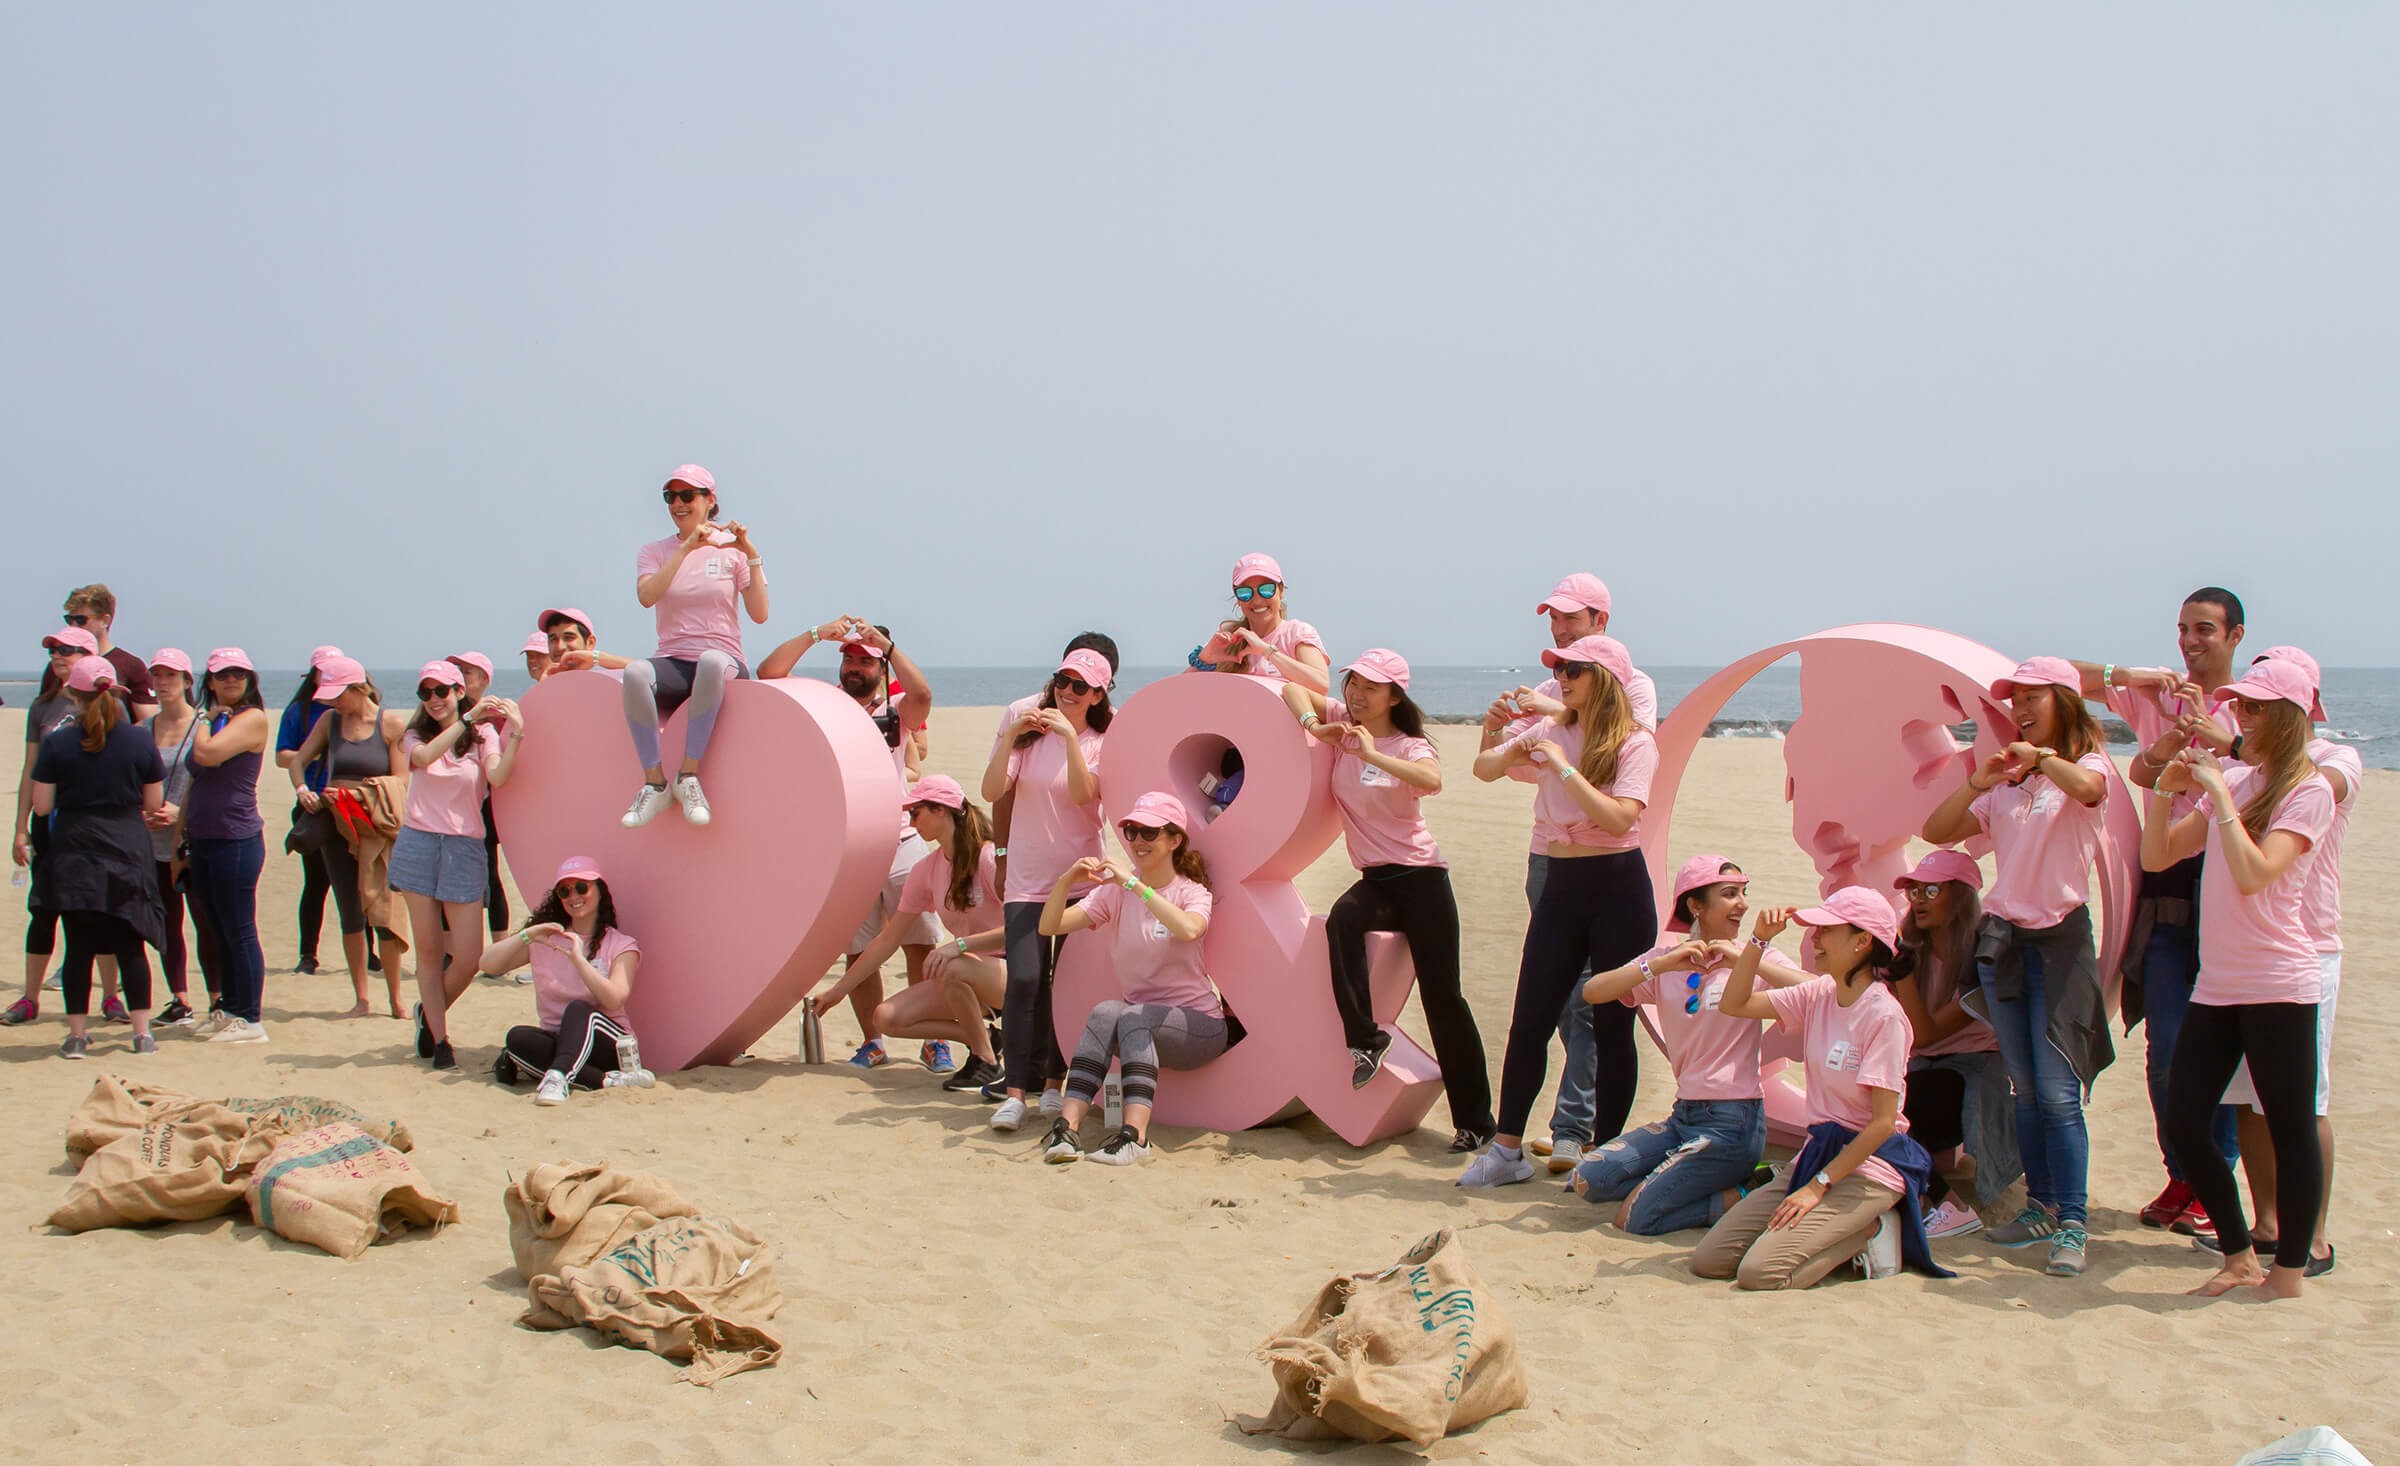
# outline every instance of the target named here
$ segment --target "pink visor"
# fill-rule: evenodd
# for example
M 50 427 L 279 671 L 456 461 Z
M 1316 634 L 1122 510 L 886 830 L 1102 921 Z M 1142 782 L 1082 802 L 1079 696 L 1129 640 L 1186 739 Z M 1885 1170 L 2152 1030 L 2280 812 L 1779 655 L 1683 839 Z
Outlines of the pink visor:
M 480 671 L 488 680 L 494 677 L 495 671 L 493 664 L 489 658 L 480 652 L 470 652 L 450 655 L 445 660 L 461 669 L 462 673 L 470 668 Z
M 1248 579 L 1261 578 L 1274 582 L 1280 586 L 1285 582 L 1278 562 L 1273 557 L 1263 553 L 1252 553 L 1241 556 L 1233 568 L 1231 583 L 1237 587 Z
M 328 659 L 344 655 L 338 646 L 327 644 L 319 646 L 312 650 L 309 661 L 312 670 L 320 670 Z
M 1595 664 L 1604 667 L 1622 684 L 1629 684 L 1633 671 L 1629 654 L 1620 642 L 1611 637 L 1597 634 L 1580 638 L 1565 648 L 1546 649 L 1540 654 L 1544 665 L 1555 670 L 1563 662 Z
M 459 669 L 448 660 L 439 660 L 425 663 L 421 668 L 417 680 L 419 686 L 428 681 L 454 687 L 463 687 L 464 679 Z
M 2281 700 L 2293 702 L 2306 711 L 2316 703 L 2316 689 L 2304 670 L 2296 663 L 2288 660 L 2262 659 L 2252 663 L 2240 680 L 2219 689 L 2222 694 L 2262 702 Z
M 860 640 L 850 640 L 842 643 L 840 647 L 841 656 L 852 659 L 879 661 L 885 660 L 885 653 L 873 645 Z
M 153 671 L 163 669 L 180 673 L 188 678 L 193 674 L 193 667 L 188 655 L 178 648 L 163 648 L 151 658 L 147 665 Z
M 1671 914 L 1665 924 L 1664 930 L 1677 932 L 1688 931 L 1691 924 L 1681 916 L 1681 900 L 1688 893 L 1720 884 L 1748 885 L 1749 877 L 1737 869 L 1727 869 L 1732 863 L 1720 855 L 1702 853 L 1687 860 L 1679 869 L 1672 888 L 1669 905 Z
M 367 679 L 363 666 L 355 660 L 344 655 L 336 654 L 326 658 L 317 668 L 319 684 L 314 696 L 316 702 L 331 703 L 343 692 L 352 687 L 364 685 Z
M 667 482 L 670 486 L 678 482 L 715 494 L 716 488 L 714 477 L 704 468 L 695 464 L 684 464 L 677 469 Z
M 106 657 L 94 655 L 79 659 L 68 674 L 66 685 L 72 690 L 89 693 L 117 686 L 113 667 Z
M 1382 648 L 1374 648 L 1366 651 L 1344 669 L 1345 674 L 1362 675 L 1372 681 L 1393 685 L 1403 691 L 1408 688 L 1410 672 L 1407 661 L 1397 652 Z
M 2021 688 L 2046 685 L 2062 687 L 2081 694 L 2081 675 L 2070 661 L 2052 656 L 2038 656 L 2021 663 L 2011 676 L 1993 681 L 1989 690 L 1994 699 L 2005 700 L 2013 699 Z
M 207 673 L 212 676 L 222 671 L 239 669 L 255 674 L 256 669 L 245 651 L 238 647 L 223 647 L 210 651 L 205 664 Z
M 538 632 L 529 636 L 521 649 L 522 654 L 528 655 L 539 654 L 548 656 L 548 639 L 546 634 Z
M 1819 927 L 1846 924 L 1866 932 L 1896 953 L 1898 946 L 1898 918 L 1890 902 L 1870 889 L 1859 886 L 1846 886 L 1837 890 L 1817 905 L 1796 911 L 1792 919 L 1806 926 Z
M 1072 673 L 1094 688 L 1106 689 L 1114 679 L 1107 660 L 1096 651 L 1088 648 L 1080 648 L 1067 654 L 1058 666 L 1057 671 Z
M 96 638 L 85 628 L 69 626 L 44 636 L 42 644 L 45 649 L 68 647 L 78 648 L 87 653 L 98 653 Z
M 1118 822 L 1154 827 L 1172 825 L 1185 830 L 1189 829 L 1185 808 L 1178 798 L 1164 792 L 1152 791 L 1139 797 Z
M 2273 660 L 2289 662 L 2303 670 L 2312 689 L 2312 702 L 2309 710 L 2312 721 L 2320 723 L 2328 721 L 2321 699 L 2322 679 L 2320 666 L 2313 657 L 2300 648 L 2288 646 L 2269 647 L 2256 660 Z
M 553 877 L 553 889 L 560 883 L 570 879 L 583 879 L 597 882 L 604 878 L 599 863 L 589 856 L 573 855 L 562 862 Z
M 537 627 L 544 632 L 551 630 L 555 622 L 563 620 L 579 625 L 588 637 L 596 636 L 591 619 L 581 610 L 570 607 L 545 609 L 537 620 Z
M 963 811 L 966 801 L 964 790 L 957 781 L 945 775 L 931 774 L 923 777 L 909 789 L 903 801 L 904 809 L 927 803 L 937 804 L 954 811 Z
M 1603 581 L 1595 575 L 1579 572 L 1564 577 L 1537 607 L 1537 614 L 1548 614 L 1555 611 L 1570 612 L 1578 610 L 1588 610 L 1607 616 L 1611 606 L 1610 592 Z
M 1894 888 L 1903 890 L 1916 884 L 1960 883 L 1979 893 L 1983 887 L 1983 877 L 1977 862 L 1963 852 L 1953 849 L 1937 849 L 1928 854 L 1912 869 L 1894 882 Z

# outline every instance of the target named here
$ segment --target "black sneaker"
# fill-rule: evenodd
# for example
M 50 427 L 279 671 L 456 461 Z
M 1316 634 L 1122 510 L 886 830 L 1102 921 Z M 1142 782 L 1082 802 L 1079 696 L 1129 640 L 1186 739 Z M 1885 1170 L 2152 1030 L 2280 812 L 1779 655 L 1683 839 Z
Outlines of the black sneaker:
M 371 972 L 380 974 L 384 969 L 378 952 L 371 945 L 367 958 L 367 969 Z
M 298 958 L 291 972 L 297 975 L 317 975 L 321 970 L 315 955 L 303 955 Z
M 196 1020 L 193 1011 L 188 1004 L 178 998 L 172 1000 L 154 1016 L 153 1022 L 158 1025 L 183 1027 L 192 1025 Z
M 1003 1071 L 999 1065 L 970 1055 L 967 1062 L 946 1078 L 941 1086 L 942 1090 L 953 1093 L 980 1089 L 1001 1079 Z
M 438 1071 L 456 1069 L 457 1063 L 451 1044 L 445 1041 L 435 1043 L 432 1047 L 432 1068 Z
M 977 1092 L 982 1099 L 990 1103 L 998 1103 L 1007 1097 L 1006 1092 L 1009 1087 L 1004 1072 L 982 1085 Z
M 1449 1152 L 1455 1154 L 1467 1154 L 1479 1151 L 1492 1140 L 1496 1132 L 1489 1130 L 1479 1130 L 1468 1128 L 1457 1129 L 1448 1148 Z
M 1349 1052 L 1353 1065 L 1352 1082 L 1354 1090 L 1366 1087 L 1380 1070 L 1391 1041 L 1390 1034 L 1379 1033 L 1375 1044 L 1370 1048 L 1351 1048 Z
M 415 1026 L 415 1045 L 417 1056 L 424 1059 L 434 1057 L 435 1045 L 420 1002 L 412 1008 Z

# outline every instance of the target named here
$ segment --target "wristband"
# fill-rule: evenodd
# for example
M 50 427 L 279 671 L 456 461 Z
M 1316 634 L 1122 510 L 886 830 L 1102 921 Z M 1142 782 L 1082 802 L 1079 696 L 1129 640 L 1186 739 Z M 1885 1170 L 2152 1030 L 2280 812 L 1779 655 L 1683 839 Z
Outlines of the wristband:
M 1654 971 L 1647 955 L 1637 958 L 1637 966 L 1647 980 L 1655 980 L 1657 975 Z
M 1006 857 L 1009 853 L 1006 847 L 1002 847 L 994 846 L 993 851 L 995 859 Z
M 1772 946 L 1769 942 L 1754 933 L 1748 938 L 1749 943 L 1763 953 L 1773 951 Z
M 2104 689 L 2114 687 L 2113 679 L 2114 669 L 2113 663 L 2105 663 L 2102 670 L 2102 678 Z
M 1187 665 L 1195 670 L 1214 671 L 1218 669 L 1218 663 L 1204 660 L 1202 656 L 1204 644 L 1195 646 L 1187 657 Z
M 751 568 L 756 569 L 763 565 L 763 558 L 758 556 L 747 557 L 747 563 Z
M 969 939 L 963 936 L 955 939 L 955 951 L 960 955 L 966 954 Z
M 2219 818 L 2215 821 L 2218 825 L 2235 824 L 2241 822 L 2241 815 L 2237 812 Z
M 1318 714 L 1311 710 L 1300 715 L 1301 726 L 1305 728 L 1314 726 L 1322 721 Z

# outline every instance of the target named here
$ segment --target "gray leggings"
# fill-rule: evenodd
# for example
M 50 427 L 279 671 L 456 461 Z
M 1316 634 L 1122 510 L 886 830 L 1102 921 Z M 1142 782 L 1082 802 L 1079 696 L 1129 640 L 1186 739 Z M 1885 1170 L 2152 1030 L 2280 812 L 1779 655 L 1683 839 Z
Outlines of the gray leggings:
M 705 755 L 729 680 L 747 679 L 751 672 L 741 661 L 721 651 L 711 650 L 694 659 L 661 657 L 629 663 L 623 672 L 623 707 L 636 751 L 644 769 L 661 765 L 660 734 L 661 719 L 689 703 L 684 757 L 696 761 Z
M 1160 1064 L 1179 1069 L 1197 1068 L 1225 1052 L 1228 1029 L 1223 1016 L 1167 1005 L 1108 1000 L 1095 1004 L 1069 1068 L 1065 1093 L 1088 1104 L 1099 1094 L 1112 1054 L 1120 1063 L 1124 1104 L 1148 1107 L 1154 1103 Z

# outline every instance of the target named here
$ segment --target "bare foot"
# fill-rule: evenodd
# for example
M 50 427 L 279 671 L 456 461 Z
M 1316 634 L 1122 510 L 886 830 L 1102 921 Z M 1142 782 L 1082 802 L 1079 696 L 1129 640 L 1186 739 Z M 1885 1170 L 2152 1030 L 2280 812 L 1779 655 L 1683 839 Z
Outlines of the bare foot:
M 395 1002 L 389 1012 L 389 1017 L 395 1020 L 406 1020 L 409 1015 Z
M 369 1016 L 372 1008 L 362 999 L 350 1009 L 338 1016 L 345 1018 L 358 1018 Z
M 2302 1295 L 2304 1272 L 2300 1269 L 2276 1266 L 2267 1270 L 2265 1277 L 2257 1286 L 2258 1293 L 2264 1298 L 2273 1299 L 2297 1298 Z
M 2265 1275 L 2252 1253 L 2245 1252 L 2226 1258 L 2220 1270 L 2199 1286 L 2186 1292 L 2188 1297 L 2217 1298 L 2236 1288 L 2257 1286 L 2265 1281 Z

